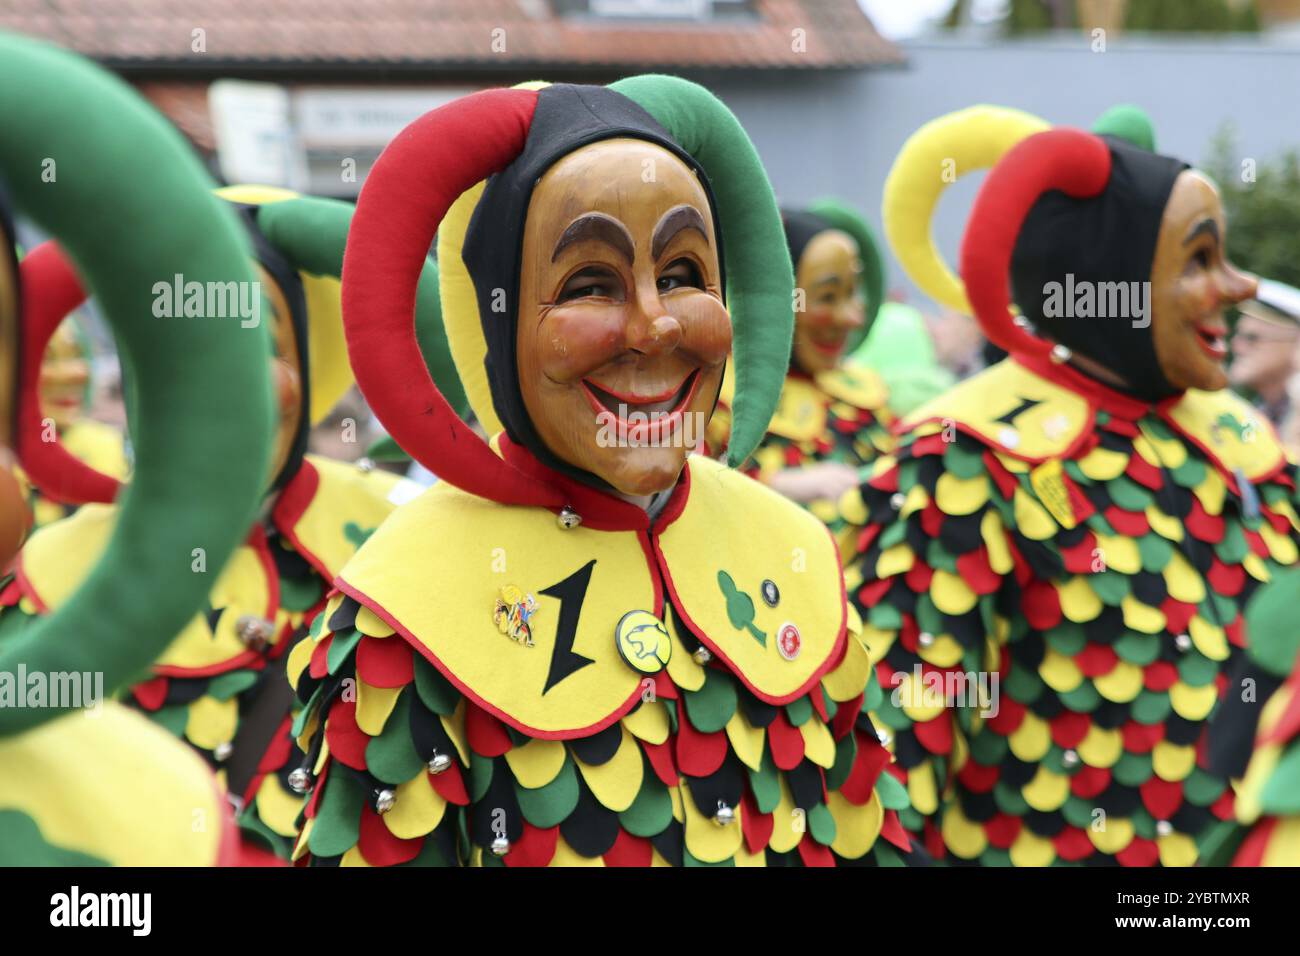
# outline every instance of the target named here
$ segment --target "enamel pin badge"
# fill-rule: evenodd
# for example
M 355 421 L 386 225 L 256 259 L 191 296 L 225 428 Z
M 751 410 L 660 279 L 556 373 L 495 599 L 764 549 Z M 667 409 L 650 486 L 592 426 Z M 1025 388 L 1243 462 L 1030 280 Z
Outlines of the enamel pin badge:
M 515 641 L 530 647 L 534 645 L 531 632 L 531 620 L 539 608 L 533 595 L 525 593 L 515 586 L 510 585 L 502 588 L 496 602 L 493 614 L 493 620 L 498 630 Z

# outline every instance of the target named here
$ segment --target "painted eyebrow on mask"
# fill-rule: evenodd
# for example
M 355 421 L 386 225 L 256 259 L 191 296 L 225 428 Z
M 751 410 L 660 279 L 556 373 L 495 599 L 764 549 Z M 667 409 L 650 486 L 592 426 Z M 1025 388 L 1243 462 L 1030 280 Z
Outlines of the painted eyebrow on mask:
M 673 238 L 684 229 L 694 229 L 707 239 L 708 235 L 703 218 L 697 209 L 690 205 L 683 204 L 670 209 L 659 221 L 652 236 L 651 251 L 652 258 L 657 259 Z
M 570 223 L 559 238 L 553 251 L 551 262 L 555 262 L 563 251 L 569 246 L 582 241 L 601 241 L 619 251 L 631 264 L 634 258 L 634 245 L 632 237 L 624 225 L 616 219 L 603 213 L 594 212 L 582 216 Z
M 1189 233 L 1183 242 L 1183 245 L 1189 245 L 1203 234 L 1211 234 L 1217 243 L 1221 241 L 1218 224 L 1214 219 L 1207 218 L 1201 220 Z

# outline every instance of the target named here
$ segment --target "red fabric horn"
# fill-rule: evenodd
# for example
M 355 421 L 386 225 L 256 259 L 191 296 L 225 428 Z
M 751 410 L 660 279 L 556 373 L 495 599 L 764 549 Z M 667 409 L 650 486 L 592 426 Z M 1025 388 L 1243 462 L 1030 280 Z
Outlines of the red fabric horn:
M 440 478 L 472 494 L 504 503 L 559 508 L 566 503 L 560 491 L 529 476 L 504 461 L 460 419 L 438 390 L 422 360 L 415 332 L 414 315 L 417 283 L 432 240 L 450 205 L 467 189 L 510 164 L 524 149 L 538 94 L 529 90 L 489 90 L 467 96 L 427 113 L 407 126 L 383 151 L 365 181 L 350 228 L 342 271 L 342 305 L 349 357 L 358 385 L 378 418 L 401 447 Z
M 22 298 L 22 353 L 18 448 L 20 463 L 33 483 L 46 497 L 65 505 L 113 502 L 121 486 L 117 480 L 92 468 L 69 453 L 60 442 L 43 440 L 45 430 L 39 395 L 40 368 L 48 343 L 63 319 L 87 298 L 75 269 L 55 241 L 48 241 L 34 248 L 20 263 Z
M 1061 127 L 1034 134 L 1008 151 L 986 177 L 977 196 L 963 239 L 961 250 L 961 273 L 973 311 L 988 338 L 1011 354 L 1041 356 L 1051 351 L 1053 342 L 1033 335 L 1015 324 L 1011 307 L 1010 268 L 1014 248 L 1024 220 L 1035 203 L 1046 191 L 1059 190 L 1076 199 L 1094 196 L 1104 190 L 1110 178 L 1111 160 L 1109 148 L 1101 138 L 1080 130 Z

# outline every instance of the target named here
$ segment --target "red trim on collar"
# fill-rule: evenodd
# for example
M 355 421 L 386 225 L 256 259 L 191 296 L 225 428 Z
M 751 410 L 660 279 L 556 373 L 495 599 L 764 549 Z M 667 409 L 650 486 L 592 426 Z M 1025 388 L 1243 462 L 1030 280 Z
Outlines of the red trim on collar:
M 314 499 L 320 487 L 320 473 L 308 459 L 304 458 L 299 468 L 282 489 L 271 511 L 270 519 L 275 528 L 288 540 L 293 547 L 325 581 L 331 580 L 334 573 L 322 560 L 303 544 L 296 530 L 296 526 Z
M 847 626 L 847 595 L 842 563 L 837 542 L 829 529 L 824 529 L 831 538 L 836 557 L 842 611 L 837 638 L 829 654 L 806 681 L 795 692 L 780 696 L 769 695 L 757 688 L 718 644 L 710 638 L 691 618 L 676 590 L 667 561 L 660 547 L 658 536 L 652 539 L 656 564 L 668 590 L 674 608 L 695 637 L 719 659 L 724 662 L 731 675 L 740 680 L 751 693 L 764 702 L 778 706 L 784 706 L 809 693 L 843 658 L 848 637 Z
M 582 519 L 582 527 L 603 531 L 631 531 L 646 532 L 651 529 L 650 518 L 643 509 L 610 493 L 593 488 L 549 468 L 524 447 L 502 434 L 498 440 L 503 458 L 519 472 L 540 483 L 551 486 Z M 659 532 L 679 516 L 684 509 L 690 486 L 689 468 L 683 467 L 682 475 L 670 493 L 671 497 L 655 522 L 655 531 Z
M 1199 438 L 1191 433 L 1178 423 L 1172 414 L 1172 409 L 1183 396 L 1178 394 L 1162 401 L 1155 406 L 1156 413 L 1166 424 L 1185 440 L 1200 450 L 1210 464 L 1214 465 L 1225 480 L 1230 491 L 1238 495 L 1242 493 L 1235 472 L 1229 470 L 1214 451 Z M 1267 472 L 1248 479 L 1254 486 L 1277 480 L 1282 473 L 1288 468 L 1289 462 L 1285 453 L 1279 452 L 1279 463 Z M 1275 441 L 1281 448 L 1281 443 L 1272 424 L 1265 418 L 1261 418 L 1262 425 L 1272 433 Z M 1267 512 L 1268 506 L 1262 506 Z
M 1128 421 L 1135 421 L 1152 410 L 1153 404 L 1123 393 L 1102 383 L 1067 363 L 1056 363 L 1046 356 L 1031 356 L 1017 353 L 1011 356 L 1011 360 L 1049 381 L 1082 395 L 1095 407 Z
M 249 649 L 224 660 L 200 667 L 155 664 L 151 669 L 155 675 L 179 678 L 194 678 L 214 676 L 238 669 L 246 668 L 261 670 L 265 665 L 268 656 L 267 652 L 253 649 Z M 268 601 L 263 613 L 265 619 L 274 622 L 280 603 L 280 587 L 278 571 L 270 551 L 266 535 L 260 525 L 253 525 L 244 543 L 255 552 L 266 576 L 268 587 Z

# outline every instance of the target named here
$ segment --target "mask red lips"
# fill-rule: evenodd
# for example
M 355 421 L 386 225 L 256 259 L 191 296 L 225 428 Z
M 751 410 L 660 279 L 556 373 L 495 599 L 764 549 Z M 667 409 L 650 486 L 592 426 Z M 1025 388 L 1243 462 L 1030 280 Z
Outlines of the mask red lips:
M 1199 346 L 1209 357 L 1217 362 L 1221 362 L 1226 358 L 1228 350 L 1226 341 L 1227 329 L 1219 322 L 1196 325 L 1194 328 Z
M 600 422 L 611 421 L 620 440 L 649 445 L 662 443 L 676 432 L 682 423 L 685 411 L 691 404 L 699 388 L 700 370 L 696 369 L 689 374 L 680 385 L 660 393 L 645 395 L 618 392 L 587 379 L 581 380 L 581 386 L 590 406 Z

